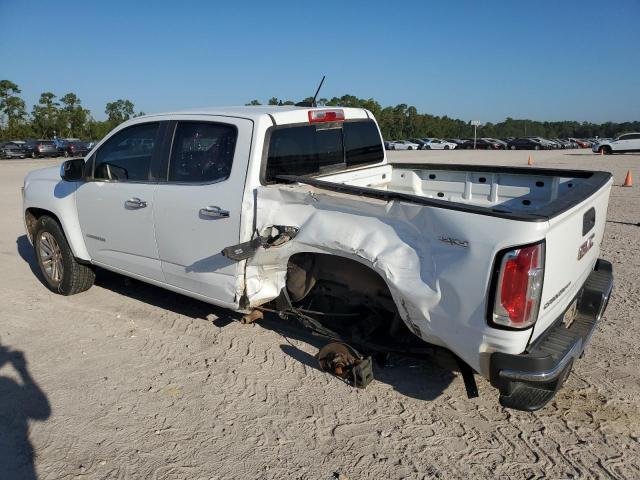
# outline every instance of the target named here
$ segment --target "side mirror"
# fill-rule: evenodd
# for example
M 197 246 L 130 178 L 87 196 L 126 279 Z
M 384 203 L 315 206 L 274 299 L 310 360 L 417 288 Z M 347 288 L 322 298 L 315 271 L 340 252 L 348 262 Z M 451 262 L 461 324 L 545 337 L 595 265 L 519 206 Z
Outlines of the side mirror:
M 74 159 L 68 160 L 62 163 L 60 175 L 63 180 L 73 182 L 82 180 L 84 177 L 84 173 L 85 163 L 84 159 L 80 158 L 81 159 Z

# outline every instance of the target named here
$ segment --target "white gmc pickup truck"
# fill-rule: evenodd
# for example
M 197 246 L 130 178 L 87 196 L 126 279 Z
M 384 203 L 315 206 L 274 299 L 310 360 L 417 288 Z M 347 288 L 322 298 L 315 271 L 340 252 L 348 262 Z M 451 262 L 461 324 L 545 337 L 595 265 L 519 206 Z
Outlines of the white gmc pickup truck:
M 249 107 L 194 110 L 135 118 L 117 127 L 83 159 L 70 159 L 60 166 L 33 171 L 23 181 L 24 222 L 47 287 L 65 296 L 87 290 L 93 283 L 95 265 L 257 318 L 265 310 L 300 319 L 304 325 L 328 337 L 349 344 L 352 363 L 333 364 L 335 374 L 343 375 L 364 360 L 358 351 L 416 353 L 435 347 L 451 351 L 458 359 L 468 392 L 473 393 L 473 372 L 486 377 L 499 391 L 502 406 L 525 410 L 541 409 L 553 396 L 579 358 L 606 307 L 613 285 L 611 264 L 599 258 L 612 179 L 610 173 L 551 169 L 428 164 L 388 164 L 380 131 L 371 113 L 360 108 Z

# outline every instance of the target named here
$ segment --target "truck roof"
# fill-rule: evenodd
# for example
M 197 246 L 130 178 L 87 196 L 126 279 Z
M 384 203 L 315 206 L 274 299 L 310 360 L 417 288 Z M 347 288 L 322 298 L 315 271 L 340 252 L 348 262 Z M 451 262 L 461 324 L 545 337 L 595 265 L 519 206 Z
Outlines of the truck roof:
M 279 125 L 291 123 L 297 123 L 308 122 L 308 117 L 307 112 L 311 110 L 334 110 L 338 109 L 343 111 L 346 119 L 359 119 L 372 118 L 372 115 L 364 109 L 347 107 L 309 107 L 287 106 L 232 106 L 228 107 L 213 107 L 195 108 L 170 112 L 151 114 L 135 118 L 151 118 L 160 116 L 165 117 L 188 115 L 208 115 L 237 117 L 255 120 L 268 116 L 272 118 L 275 123 Z

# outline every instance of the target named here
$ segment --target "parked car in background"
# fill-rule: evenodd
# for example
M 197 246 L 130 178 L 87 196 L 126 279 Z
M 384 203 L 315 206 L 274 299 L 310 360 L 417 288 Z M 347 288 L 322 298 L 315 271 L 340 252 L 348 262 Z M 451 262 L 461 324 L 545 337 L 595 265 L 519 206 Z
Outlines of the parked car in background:
M 542 145 L 546 147 L 548 149 L 555 149 L 559 148 L 559 144 L 557 144 L 554 142 L 544 138 L 537 136 L 528 136 L 526 137 L 521 137 L 523 138 L 527 138 L 538 142 Z
M 61 155 L 62 154 L 66 153 L 65 152 L 68 148 L 69 144 L 73 142 L 77 142 L 82 141 L 78 138 L 75 138 L 72 137 L 68 138 L 57 138 L 53 140 L 53 141 Z
M 577 144 L 578 146 L 578 148 L 590 148 L 591 146 L 590 142 L 580 139 L 574 138 L 569 139 L 571 140 Z
M 60 153 L 57 148 L 53 140 L 31 140 L 26 142 L 25 146 L 27 155 L 31 156 L 32 158 L 45 157 L 56 157 L 60 155 Z
M 608 154 L 634 152 L 640 152 L 640 133 L 627 133 L 629 134 L 624 134 L 613 140 L 605 139 L 601 139 L 598 143 L 594 143 L 592 149 L 594 152 Z
M 507 142 L 503 141 L 503 140 L 487 137 L 483 137 L 483 139 L 488 141 L 490 142 L 497 143 L 500 147 L 500 149 L 506 149 L 507 147 Z
M 454 148 L 458 148 L 458 144 L 437 138 L 423 138 L 424 144 L 424 150 L 453 150 Z
M 23 145 L 16 142 L 7 142 L 0 145 L 0 158 L 8 159 L 17 158 L 24 158 L 28 155 Z
M 500 144 L 494 141 L 492 141 L 482 138 L 478 138 L 475 142 L 475 149 L 498 150 L 501 148 Z M 457 148 L 464 149 L 474 149 L 474 141 L 475 140 L 471 139 L 466 141 L 461 145 Z
M 465 140 L 457 138 L 448 138 L 444 140 L 450 143 L 454 143 L 458 146 L 462 145 L 465 141 Z
M 539 141 L 533 138 L 523 137 L 521 138 L 517 138 L 508 143 L 508 148 L 511 150 L 537 150 L 548 149 L 551 147 L 547 144 Z
M 420 148 L 419 144 L 406 140 L 397 140 L 395 141 L 391 141 L 389 146 L 390 146 L 389 150 L 417 150 Z
M 63 155 L 66 157 L 74 156 L 79 157 L 84 157 L 90 150 L 87 142 L 81 141 L 68 141 L 66 147 L 63 151 Z
M 425 149 L 425 146 L 427 142 L 423 139 L 415 138 L 410 138 L 409 141 L 415 143 L 419 145 L 419 148 L 420 150 Z
M 578 144 L 573 140 L 569 138 L 561 139 L 561 140 L 566 143 L 568 149 L 569 148 L 574 149 L 579 148 Z

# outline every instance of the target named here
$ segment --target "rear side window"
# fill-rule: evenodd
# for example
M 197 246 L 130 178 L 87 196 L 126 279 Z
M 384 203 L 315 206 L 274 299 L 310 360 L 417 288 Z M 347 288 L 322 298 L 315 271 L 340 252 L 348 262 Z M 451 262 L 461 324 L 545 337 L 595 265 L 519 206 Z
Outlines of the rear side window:
M 344 143 L 347 166 L 374 163 L 381 161 L 384 155 L 383 148 L 378 130 L 372 121 L 364 122 L 349 122 L 344 125 Z
M 159 127 L 159 123 L 148 123 L 127 128 L 119 132 L 109 139 L 96 153 L 95 160 L 94 178 L 98 180 L 127 181 L 145 181 L 149 180 L 150 167 Z
M 381 162 L 384 157 L 383 145 L 375 122 L 368 120 L 339 123 L 297 126 L 277 128 L 272 131 L 269 141 L 265 181 L 275 181 L 278 175 L 294 175 L 298 176 L 311 175 L 348 168 L 354 166 Z
M 182 183 L 208 183 L 225 180 L 230 176 L 237 135 L 237 130 L 235 126 L 224 124 L 197 122 L 180 122 L 176 128 L 169 168 L 168 181 Z

